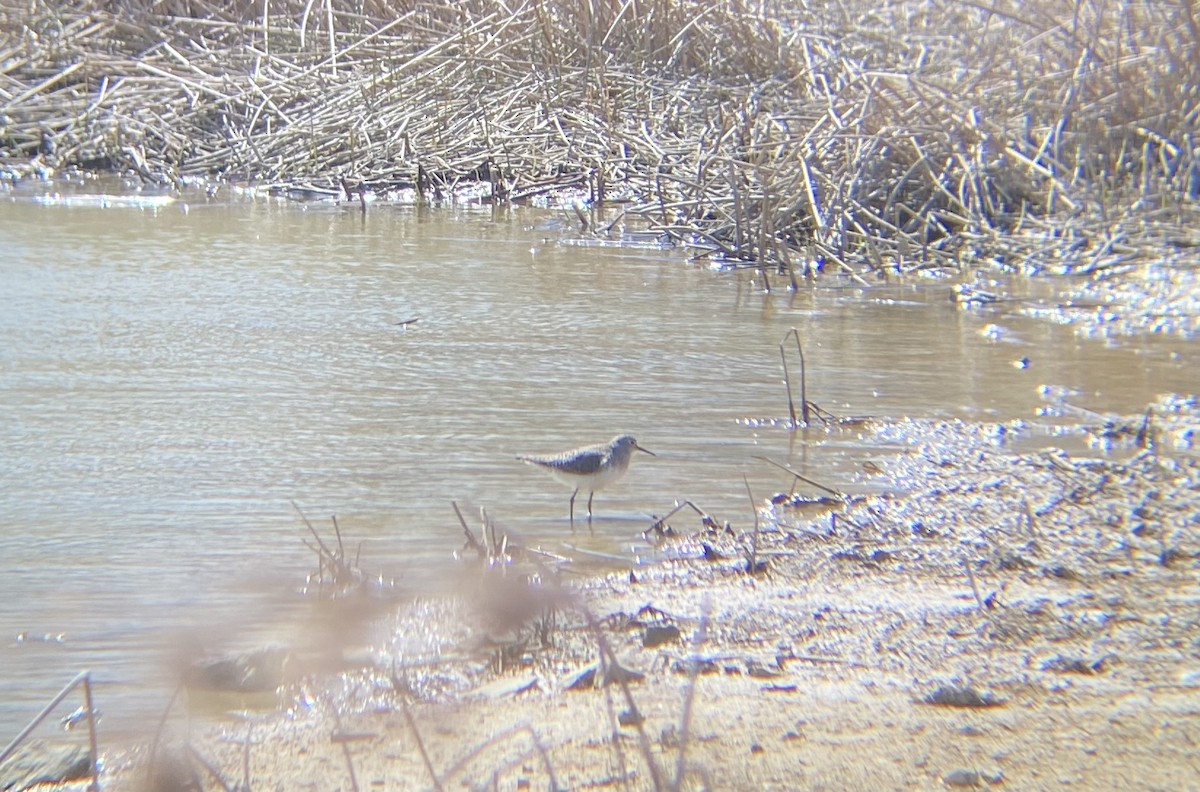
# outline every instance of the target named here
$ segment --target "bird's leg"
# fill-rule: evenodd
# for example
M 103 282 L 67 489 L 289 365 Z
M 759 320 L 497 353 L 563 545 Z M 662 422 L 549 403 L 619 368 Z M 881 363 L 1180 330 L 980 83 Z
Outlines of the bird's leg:
M 592 502 L 594 495 L 594 491 L 589 492 L 588 508 L 588 517 L 590 522 L 592 518 Z
M 570 499 L 570 521 L 573 528 L 574 525 L 573 510 L 575 498 L 578 493 L 578 488 L 576 488 L 572 495 Z M 590 505 L 589 507 L 589 517 L 590 515 Z

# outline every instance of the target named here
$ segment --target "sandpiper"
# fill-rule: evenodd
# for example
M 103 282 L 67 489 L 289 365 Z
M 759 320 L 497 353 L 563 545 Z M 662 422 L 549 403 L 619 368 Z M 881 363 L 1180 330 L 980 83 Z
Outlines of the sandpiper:
M 546 471 L 561 481 L 574 488 L 570 501 L 570 517 L 573 524 L 573 511 L 575 498 L 581 490 L 589 490 L 588 517 L 590 523 L 592 515 L 592 500 L 594 493 L 614 482 L 626 473 L 635 449 L 656 457 L 653 452 L 641 447 L 632 435 L 619 435 L 607 443 L 578 448 L 554 455 L 520 455 L 518 459 Z

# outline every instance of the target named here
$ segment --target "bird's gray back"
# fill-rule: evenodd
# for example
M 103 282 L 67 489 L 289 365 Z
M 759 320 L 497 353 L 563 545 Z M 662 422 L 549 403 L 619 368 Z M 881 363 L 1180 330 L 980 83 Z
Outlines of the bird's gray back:
M 518 459 L 542 467 L 556 470 L 562 472 L 580 475 L 589 475 L 598 471 L 602 468 L 606 454 L 607 448 L 586 449 L 549 456 L 523 456 Z

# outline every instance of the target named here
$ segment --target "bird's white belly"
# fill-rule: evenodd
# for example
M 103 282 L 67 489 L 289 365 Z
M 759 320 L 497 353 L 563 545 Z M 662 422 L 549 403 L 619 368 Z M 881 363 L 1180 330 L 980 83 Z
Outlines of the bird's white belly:
M 582 491 L 600 491 L 617 480 L 624 474 L 625 470 L 615 466 L 611 466 L 590 474 L 582 475 L 552 468 L 546 468 L 555 478 L 572 488 L 576 488 Z

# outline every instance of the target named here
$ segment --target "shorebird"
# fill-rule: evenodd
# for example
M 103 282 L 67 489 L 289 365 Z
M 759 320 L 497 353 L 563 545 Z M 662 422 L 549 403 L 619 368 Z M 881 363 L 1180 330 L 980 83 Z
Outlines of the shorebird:
M 585 490 L 589 491 L 588 508 L 588 518 L 590 523 L 592 515 L 592 501 L 594 493 L 621 478 L 627 471 L 634 451 L 641 451 L 652 456 L 657 456 L 639 445 L 632 435 L 619 435 L 607 443 L 582 447 L 553 455 L 521 455 L 516 458 L 543 470 L 574 489 L 570 502 L 570 517 L 573 524 L 574 501 L 579 492 Z

